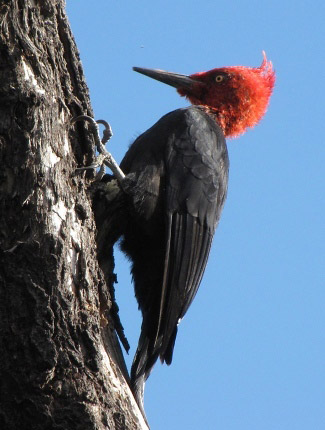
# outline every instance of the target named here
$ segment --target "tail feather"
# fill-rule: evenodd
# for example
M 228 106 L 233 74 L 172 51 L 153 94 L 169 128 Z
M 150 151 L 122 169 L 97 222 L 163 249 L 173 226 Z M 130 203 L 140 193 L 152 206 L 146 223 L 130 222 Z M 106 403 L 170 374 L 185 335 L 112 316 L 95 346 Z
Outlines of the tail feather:
M 143 375 L 134 380 L 131 379 L 131 389 L 133 393 L 133 395 L 144 418 L 147 424 L 148 424 L 144 408 L 144 395 L 145 379 L 145 375 Z
M 131 377 L 130 384 L 134 397 L 143 416 L 148 425 L 144 409 L 144 393 L 145 383 L 148 378 L 155 363 L 158 357 L 158 353 L 153 353 L 150 349 L 149 340 L 145 333 L 141 333 L 139 343 L 133 362 L 131 369 Z
M 165 361 L 167 365 L 170 365 L 172 361 L 174 347 L 176 339 L 178 328 L 177 326 L 176 326 L 173 331 L 168 344 L 165 350 L 160 353 L 160 357 L 162 362 L 164 362 Z

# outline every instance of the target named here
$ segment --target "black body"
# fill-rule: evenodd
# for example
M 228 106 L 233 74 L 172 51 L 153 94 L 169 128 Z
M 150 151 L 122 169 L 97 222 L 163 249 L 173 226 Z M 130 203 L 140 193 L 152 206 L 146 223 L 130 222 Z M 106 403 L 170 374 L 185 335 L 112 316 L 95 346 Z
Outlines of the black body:
M 207 261 L 214 232 L 218 222 L 226 196 L 228 177 L 228 155 L 223 133 L 213 117 L 200 106 L 192 106 L 168 113 L 133 143 L 126 154 L 120 167 L 127 176 L 126 181 L 128 193 L 128 218 L 121 247 L 131 258 L 136 297 L 143 316 L 143 320 L 139 342 L 131 372 L 131 387 L 139 406 L 143 409 L 143 392 L 145 382 L 158 357 L 167 364 L 171 364 L 178 323 L 187 311 L 198 289 Z

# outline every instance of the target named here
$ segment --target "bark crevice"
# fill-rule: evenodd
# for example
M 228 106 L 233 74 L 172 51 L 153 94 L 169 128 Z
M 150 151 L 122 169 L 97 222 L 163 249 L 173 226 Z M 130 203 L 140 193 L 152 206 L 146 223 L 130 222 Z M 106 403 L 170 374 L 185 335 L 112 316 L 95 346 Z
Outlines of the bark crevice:
M 114 326 L 116 309 L 112 311 L 113 300 L 110 295 L 114 282 L 114 262 L 111 246 L 115 238 L 108 238 L 104 254 L 103 271 L 97 260 L 96 225 L 93 215 L 91 195 L 87 190 L 93 177 L 92 173 L 75 174 L 76 166 L 89 164 L 93 157 L 93 139 L 85 124 L 79 123 L 73 128 L 68 125 L 71 118 L 81 114 L 93 115 L 77 49 L 65 15 L 63 0 L 13 0 L 0 2 L 0 289 L 0 428 L 5 430 L 22 429 L 135 429 L 146 428 L 123 375 L 127 378 Z

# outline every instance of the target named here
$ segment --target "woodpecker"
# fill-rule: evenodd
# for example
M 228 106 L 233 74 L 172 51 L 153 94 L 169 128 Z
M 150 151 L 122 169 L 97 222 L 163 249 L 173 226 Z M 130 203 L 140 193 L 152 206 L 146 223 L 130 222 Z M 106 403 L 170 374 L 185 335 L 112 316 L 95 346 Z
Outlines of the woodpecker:
M 143 318 L 138 345 L 131 369 L 131 390 L 145 418 L 143 399 L 145 382 L 158 358 L 167 365 L 171 365 L 178 326 L 187 311 L 197 292 L 206 266 L 214 233 L 220 218 L 227 192 L 229 162 L 225 138 L 238 136 L 257 124 L 266 111 L 275 81 L 275 73 L 264 52 L 261 67 L 253 68 L 240 66 L 219 68 L 186 76 L 159 70 L 134 67 L 135 71 L 176 88 L 179 94 L 190 100 L 191 106 L 168 113 L 147 131 L 138 137 L 130 147 L 120 165 L 123 175 L 120 184 L 126 196 L 126 220 L 122 236 L 121 247 L 130 259 L 136 297 Z

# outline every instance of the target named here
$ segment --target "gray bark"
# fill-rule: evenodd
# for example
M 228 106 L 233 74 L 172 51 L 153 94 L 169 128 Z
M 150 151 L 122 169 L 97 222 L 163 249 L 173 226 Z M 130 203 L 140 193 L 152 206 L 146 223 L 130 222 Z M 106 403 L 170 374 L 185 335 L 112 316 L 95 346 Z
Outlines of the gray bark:
M 113 322 L 117 320 L 111 297 L 114 264 L 111 246 L 115 238 L 107 238 L 108 246 L 101 242 L 103 272 L 97 259 L 96 228 L 88 188 L 92 180 L 92 173 L 75 174 L 76 167 L 90 164 L 93 156 L 93 140 L 85 124 L 79 122 L 72 129 L 69 124 L 70 119 L 81 114 L 93 115 L 78 53 L 65 14 L 63 0 L 0 0 L 0 243 L 0 428 L 4 430 L 22 429 L 140 429 L 146 426 L 138 410 L 126 381 L 127 377 Z

